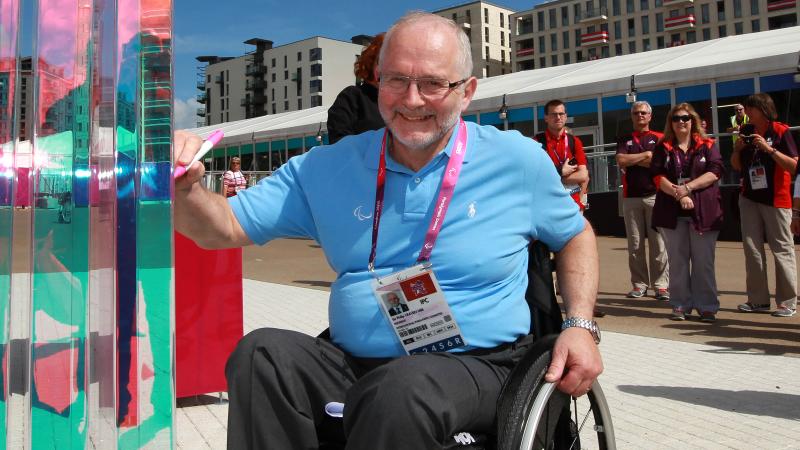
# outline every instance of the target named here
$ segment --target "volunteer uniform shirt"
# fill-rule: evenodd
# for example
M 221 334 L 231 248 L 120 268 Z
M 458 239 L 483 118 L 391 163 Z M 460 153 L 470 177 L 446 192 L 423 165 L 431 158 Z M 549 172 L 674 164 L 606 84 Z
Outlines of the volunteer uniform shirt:
M 769 155 L 764 152 L 758 151 L 753 145 L 746 145 L 741 152 L 742 175 L 741 182 L 742 195 L 755 202 L 781 208 L 792 208 L 792 200 L 790 188 L 791 182 L 791 174 L 785 170 Z M 797 158 L 798 152 L 793 137 L 786 124 L 771 121 L 764 136 L 768 144 L 780 152 L 790 157 Z M 752 189 L 750 174 L 750 169 L 759 165 L 763 167 L 768 186 L 764 189 Z
M 561 168 L 565 162 L 575 157 L 578 165 L 588 166 L 587 159 L 584 152 L 582 143 L 579 138 L 567 134 L 566 132 L 562 132 L 560 137 L 556 137 L 548 130 L 538 135 L 536 140 L 542 144 L 555 167 L 557 175 L 561 178 Z M 581 192 L 572 194 L 572 198 L 579 207 L 583 210 L 583 205 L 581 202 Z
M 637 165 L 624 167 L 622 180 L 623 184 L 623 196 L 627 198 L 646 197 L 656 194 L 656 190 L 649 168 Z M 664 135 L 654 131 L 638 132 L 634 131 L 633 133 L 621 136 L 618 140 L 616 154 L 637 154 L 654 150 L 657 144 Z
M 383 129 L 344 138 L 335 145 L 318 147 L 291 159 L 269 178 L 229 199 L 235 215 L 250 239 L 259 245 L 280 237 L 310 237 L 319 243 L 337 276 L 330 290 L 329 315 L 333 343 L 357 357 L 390 357 L 405 354 L 388 321 L 379 308 L 369 285 L 375 276 L 384 276 L 414 265 L 422 247 L 444 171 L 456 136 L 455 132 L 444 150 L 417 173 L 394 161 L 387 150 L 385 200 L 378 237 L 375 275 L 368 272 L 376 180 Z M 462 170 L 430 261 L 455 317 L 470 348 L 489 348 L 513 341 L 530 331 L 530 313 L 524 298 L 527 285 L 527 245 L 531 239 L 539 239 L 556 252 L 584 228 L 584 219 L 568 196 L 539 145 L 516 132 L 502 132 L 491 126 L 483 127 L 467 122 L 468 144 Z

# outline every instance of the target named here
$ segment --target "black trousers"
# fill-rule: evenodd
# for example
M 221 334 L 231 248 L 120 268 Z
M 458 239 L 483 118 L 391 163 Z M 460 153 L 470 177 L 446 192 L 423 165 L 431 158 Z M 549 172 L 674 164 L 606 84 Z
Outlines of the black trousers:
M 463 353 L 440 353 L 418 354 L 390 359 L 364 359 L 350 356 L 327 340 L 285 330 L 264 328 L 251 332 L 240 341 L 226 365 L 229 396 L 228 449 L 317 449 L 321 442 L 346 442 L 346 449 L 392 449 L 427 450 L 440 449 L 461 431 L 494 434 L 497 401 L 506 377 L 531 344 L 532 339 L 529 335 L 515 343 L 488 350 L 479 350 Z M 323 409 L 328 402 L 345 403 L 344 419 L 329 418 Z

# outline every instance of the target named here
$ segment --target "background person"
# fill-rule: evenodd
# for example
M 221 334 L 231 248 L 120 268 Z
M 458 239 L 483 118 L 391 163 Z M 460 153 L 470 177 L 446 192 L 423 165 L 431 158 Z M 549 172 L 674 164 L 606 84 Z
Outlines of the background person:
M 735 104 L 734 107 L 734 115 L 730 116 L 729 120 L 731 125 L 725 130 L 729 133 L 732 133 L 731 140 L 732 138 L 732 144 L 735 145 L 739 137 L 739 133 L 742 126 L 749 123 L 749 119 L 748 115 L 744 111 L 744 106 L 741 104 Z
M 328 111 L 327 127 L 329 144 L 337 143 L 343 137 L 371 130 L 376 130 L 385 126 L 378 108 L 378 82 L 375 71 L 384 37 L 384 32 L 375 36 L 369 45 L 364 49 L 354 65 L 354 71 L 356 78 L 362 80 L 357 86 L 349 86 L 340 92 Z
M 552 161 L 564 187 L 570 194 L 583 212 L 585 206 L 581 200 L 583 186 L 588 185 L 589 175 L 586 156 L 583 150 L 583 145 L 580 139 L 567 132 L 566 128 L 567 116 L 566 105 L 560 100 L 554 99 L 545 104 L 544 109 L 547 128 L 544 132 L 538 134 L 533 138 L 541 144 Z
M 701 119 L 689 103 L 682 103 L 670 109 L 662 142 L 656 147 L 651 164 L 651 172 L 658 190 L 653 211 L 652 223 L 663 236 L 669 260 L 669 288 L 671 296 L 672 320 L 685 320 L 693 309 L 697 309 L 702 322 L 715 322 L 719 304 L 715 274 L 715 246 L 723 218 L 720 192 L 718 182 L 724 171 L 721 155 L 713 139 L 708 138 L 701 127 Z
M 628 262 L 631 275 L 632 290 L 626 295 L 631 298 L 639 298 L 646 295 L 648 287 L 652 287 L 656 300 L 669 300 L 668 259 L 661 234 L 652 227 L 651 219 L 657 189 L 650 174 L 650 165 L 655 147 L 663 137 L 662 133 L 650 130 L 649 124 L 652 119 L 652 106 L 644 100 L 633 103 L 631 110 L 631 118 L 634 129 L 632 133 L 620 136 L 617 141 L 616 160 L 622 171 L 623 193 L 622 206 L 628 246 Z M 649 247 L 649 271 L 645 241 Z
M 247 179 L 241 171 L 241 162 L 239 157 L 232 157 L 230 160 L 230 165 L 228 170 L 224 172 L 222 181 L 223 185 L 223 190 L 226 197 L 231 197 L 236 195 L 241 191 L 247 188 Z
M 469 39 L 454 21 L 426 13 L 412 13 L 388 30 L 379 63 L 380 83 L 379 107 L 388 129 L 366 132 L 292 158 L 274 174 L 228 201 L 205 190 L 199 182 L 205 169 L 195 163 L 175 185 L 175 228 L 206 247 L 219 248 L 265 243 L 279 237 L 304 236 L 317 240 L 338 277 L 332 286 L 329 305 L 330 339 L 319 339 L 285 330 L 263 329 L 253 331 L 242 339 L 226 365 L 229 396 L 228 448 L 318 448 L 325 403 L 344 402 L 343 432 L 349 449 L 436 449 L 460 431 L 495 432 L 497 399 L 508 374 L 529 345 L 530 312 L 525 299 L 528 241 L 538 239 L 557 252 L 559 283 L 568 318 L 558 338 L 545 379 L 570 395 L 586 394 L 602 368 L 591 317 L 598 286 L 597 246 L 591 228 L 559 183 L 549 160 L 533 141 L 517 133 L 460 121 L 478 86 L 472 70 Z M 439 279 L 443 297 L 469 346 L 455 351 L 407 355 L 391 322 L 382 311 L 372 280 L 420 266 L 420 255 L 430 242 L 427 235 L 445 174 L 457 184 L 430 254 L 424 276 Z M 187 164 L 200 146 L 200 138 L 176 134 L 177 162 Z M 386 206 L 372 209 L 379 226 L 352 213 L 354 207 Z M 413 284 L 412 292 L 427 292 L 427 285 Z
M 743 248 L 745 256 L 746 278 L 748 301 L 738 306 L 740 312 L 768 311 L 771 305 L 767 277 L 766 253 L 764 249 L 765 238 L 774 256 L 776 271 L 776 284 L 775 297 L 777 308 L 771 315 L 779 317 L 790 317 L 795 314 L 797 303 L 797 273 L 794 240 L 790 229 L 792 217 L 792 202 L 790 190 L 791 178 L 797 167 L 798 154 L 796 146 L 787 125 L 776 121 L 777 114 L 774 102 L 768 94 L 758 93 L 748 97 L 743 103 L 747 115 L 754 129 L 746 134 L 743 126 L 731 157 L 732 168 L 741 172 L 741 191 L 739 203 Z

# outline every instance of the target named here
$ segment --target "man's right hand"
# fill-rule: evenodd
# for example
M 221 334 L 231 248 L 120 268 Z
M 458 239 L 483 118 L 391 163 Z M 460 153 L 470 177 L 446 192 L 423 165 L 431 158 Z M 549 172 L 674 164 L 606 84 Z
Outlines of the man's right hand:
M 568 160 L 562 165 L 561 170 L 561 175 L 562 177 L 566 177 L 570 175 L 578 170 L 578 166 L 570 164 Z
M 175 131 L 174 139 L 175 166 L 185 166 L 189 164 L 197 153 L 201 146 L 203 141 L 199 136 L 184 130 Z M 203 176 L 205 172 L 205 166 L 201 163 L 196 163 L 187 168 L 186 173 L 175 180 L 175 190 L 188 191 L 194 183 L 198 182 Z

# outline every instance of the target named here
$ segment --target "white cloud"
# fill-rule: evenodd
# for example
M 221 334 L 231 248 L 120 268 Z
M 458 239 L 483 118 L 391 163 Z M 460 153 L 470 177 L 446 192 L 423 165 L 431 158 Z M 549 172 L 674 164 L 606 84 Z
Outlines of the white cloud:
M 196 115 L 197 108 L 201 107 L 201 104 L 197 102 L 196 97 L 190 97 L 184 100 L 176 98 L 174 100 L 174 110 L 173 112 L 175 129 L 185 129 L 197 127 L 197 123 L 201 118 Z

